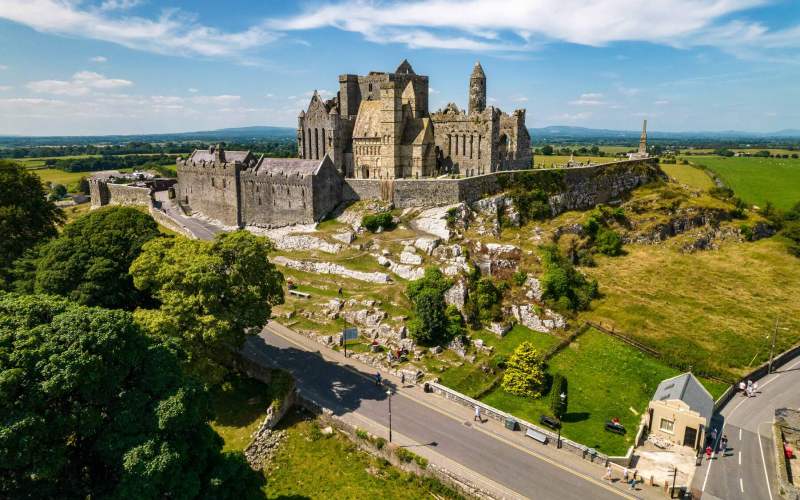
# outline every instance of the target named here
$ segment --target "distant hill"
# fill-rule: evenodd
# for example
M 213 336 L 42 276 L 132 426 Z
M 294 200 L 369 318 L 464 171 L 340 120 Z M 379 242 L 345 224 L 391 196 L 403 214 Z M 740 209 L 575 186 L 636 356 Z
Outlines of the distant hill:
M 635 142 L 639 139 L 642 130 L 621 130 L 599 129 L 570 126 L 549 126 L 541 128 L 534 128 L 528 129 L 534 143 L 547 142 L 571 142 L 601 140 L 608 142 L 620 141 Z M 786 129 L 781 131 L 765 133 L 736 131 L 709 131 L 665 132 L 654 130 L 648 130 L 648 139 L 659 141 L 676 141 L 685 142 L 694 140 L 727 142 L 734 141 L 740 142 L 751 139 L 755 142 L 761 142 L 772 139 L 800 138 L 800 130 L 794 129 Z

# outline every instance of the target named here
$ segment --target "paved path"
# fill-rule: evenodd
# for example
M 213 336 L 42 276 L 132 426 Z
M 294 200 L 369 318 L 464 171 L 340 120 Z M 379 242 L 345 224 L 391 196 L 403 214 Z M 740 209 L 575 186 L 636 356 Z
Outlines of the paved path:
M 399 380 L 388 376 L 387 384 L 397 392 L 392 398 L 392 428 L 395 442 L 409 447 L 435 464 L 458 471 L 477 484 L 506 498 L 524 498 L 574 500 L 648 497 L 659 494 L 659 490 L 640 485 L 634 493 L 617 483 L 613 484 L 601 480 L 604 469 L 571 453 L 535 443 L 518 432 L 507 431 L 494 421 L 474 424 L 471 410 L 413 386 L 399 387 Z M 306 397 L 331 410 L 338 416 L 385 438 L 388 434 L 388 405 L 386 387 L 377 388 L 370 379 L 374 370 L 310 340 L 275 322 L 271 322 L 259 335 L 249 338 L 242 353 L 260 364 L 286 369 L 295 377 L 300 391 Z
M 162 208 L 167 215 L 190 232 L 197 238 L 203 240 L 212 240 L 216 234 L 222 232 L 222 229 L 207 221 L 194 217 L 186 216 L 172 201 L 167 198 L 167 191 L 156 192 L 156 202 L 161 205 L 156 208 Z
M 728 449 L 726 453 L 719 453 L 709 462 L 705 462 L 694 476 L 693 489 L 703 491 L 703 499 L 748 500 L 771 500 L 779 498 L 774 479 L 776 475 L 771 426 L 776 408 L 786 407 L 800 409 L 800 358 L 788 363 L 774 373 L 759 381 L 759 392 L 755 397 L 749 398 L 738 395 L 729 402 L 715 419 L 719 439 L 724 433 L 728 438 Z

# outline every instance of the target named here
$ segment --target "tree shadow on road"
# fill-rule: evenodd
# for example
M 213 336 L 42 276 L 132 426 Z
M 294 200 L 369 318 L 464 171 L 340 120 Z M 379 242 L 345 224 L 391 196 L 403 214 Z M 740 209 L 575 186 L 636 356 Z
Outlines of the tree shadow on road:
M 393 393 L 397 391 L 396 384 L 383 380 L 380 386 L 376 385 L 372 379 L 375 373 L 353 372 L 353 368 L 345 366 L 333 361 L 324 360 L 319 354 L 292 347 L 280 348 L 269 344 L 260 336 L 251 336 L 247 340 L 242 351 L 243 356 L 262 365 L 287 371 L 294 377 L 298 388 L 316 403 L 327 407 L 336 415 L 342 415 L 357 410 L 365 400 L 382 401 L 388 399 L 387 390 L 391 389 Z

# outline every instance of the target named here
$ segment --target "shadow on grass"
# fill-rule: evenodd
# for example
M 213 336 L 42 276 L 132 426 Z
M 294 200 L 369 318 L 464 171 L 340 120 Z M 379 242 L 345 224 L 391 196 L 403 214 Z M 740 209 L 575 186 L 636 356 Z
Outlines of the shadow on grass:
M 221 425 L 233 427 L 244 427 L 256 420 L 262 418 L 271 400 L 271 394 L 269 386 L 246 376 L 232 375 L 218 387 L 212 390 L 211 398 L 216 422 Z
M 589 412 L 572 412 L 570 413 L 566 413 L 562 419 L 563 422 L 570 423 L 574 423 L 587 420 L 592 416 Z

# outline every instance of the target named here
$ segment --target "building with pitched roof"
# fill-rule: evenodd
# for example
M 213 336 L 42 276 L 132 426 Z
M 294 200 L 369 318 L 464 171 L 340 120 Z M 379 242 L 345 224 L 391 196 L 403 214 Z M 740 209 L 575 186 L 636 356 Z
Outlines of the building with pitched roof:
M 661 382 L 648 406 L 648 413 L 646 419 L 646 423 L 649 433 L 676 445 L 689 447 L 695 449 L 700 449 L 705 441 L 705 432 L 709 425 L 714 411 L 714 399 L 697 378 L 692 374 L 688 372 Z

